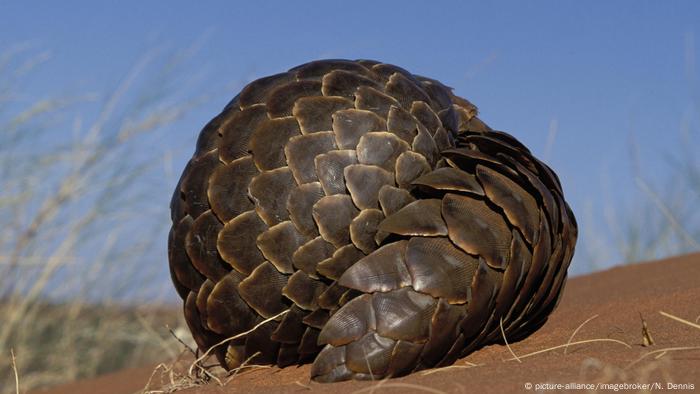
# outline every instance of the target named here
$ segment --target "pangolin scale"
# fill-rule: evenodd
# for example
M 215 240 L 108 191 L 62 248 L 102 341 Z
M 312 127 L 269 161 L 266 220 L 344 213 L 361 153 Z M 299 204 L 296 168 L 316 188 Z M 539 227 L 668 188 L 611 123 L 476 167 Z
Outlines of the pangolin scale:
M 422 369 L 448 365 L 484 345 L 502 340 L 501 325 L 508 341 L 521 340 L 542 326 L 560 298 L 576 243 L 577 226 L 556 174 L 510 134 L 493 130 L 478 118 L 476 107 L 436 80 L 414 75 L 397 66 L 368 60 L 321 60 L 249 83 L 200 133 L 195 152 L 184 171 L 171 200 L 172 226 L 168 241 L 171 278 L 184 302 L 185 319 L 200 350 L 211 350 L 225 368 L 232 369 L 244 363 L 287 365 L 312 362 L 311 378 L 321 382 L 401 376 Z M 254 331 L 229 341 L 225 340 L 258 326 Z

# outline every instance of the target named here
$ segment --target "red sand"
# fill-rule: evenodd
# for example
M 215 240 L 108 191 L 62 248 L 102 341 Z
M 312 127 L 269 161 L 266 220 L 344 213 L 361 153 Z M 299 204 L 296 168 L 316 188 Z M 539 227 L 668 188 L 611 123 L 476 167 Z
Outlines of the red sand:
M 348 382 L 325 384 L 309 382 L 309 366 L 252 370 L 238 375 L 225 387 L 212 384 L 182 391 L 177 393 L 282 393 L 331 392 L 338 394 L 352 392 L 378 392 L 403 393 L 408 392 L 455 393 L 466 392 L 495 393 L 533 391 L 563 391 L 568 387 L 536 386 L 543 384 L 579 384 L 578 389 L 592 388 L 597 391 L 651 391 L 672 390 L 668 383 L 686 386 L 676 386 L 673 392 L 689 392 L 700 388 L 700 329 L 661 315 L 662 311 L 698 324 L 700 317 L 700 253 L 660 261 L 624 266 L 572 279 L 568 282 L 562 302 L 545 325 L 529 338 L 510 346 L 523 362 L 503 360 L 513 358 L 506 346 L 498 345 L 489 346 L 458 361 L 455 365 L 459 367 L 435 371 L 423 371 L 406 377 L 380 382 Z M 153 370 L 152 366 L 139 369 L 131 369 L 42 391 L 53 394 L 76 393 L 133 393 L 142 390 Z M 572 342 L 594 339 L 609 340 L 570 345 L 565 353 L 562 348 L 527 357 L 527 354 L 567 343 L 578 326 L 596 315 L 575 334 Z M 643 347 L 640 313 L 647 322 L 649 331 L 655 342 L 654 346 Z M 663 353 L 662 349 L 693 347 Z M 626 342 L 628 347 L 611 339 Z M 618 385 L 605 387 L 599 384 Z M 158 390 L 152 384 L 150 390 Z

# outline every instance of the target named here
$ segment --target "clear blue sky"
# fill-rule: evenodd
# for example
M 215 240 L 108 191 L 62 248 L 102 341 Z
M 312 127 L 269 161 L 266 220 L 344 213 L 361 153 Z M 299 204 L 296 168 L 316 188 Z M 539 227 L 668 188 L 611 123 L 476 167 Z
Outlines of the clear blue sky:
M 515 134 L 558 172 L 575 213 L 582 222 L 586 206 L 590 207 L 596 225 L 604 226 L 602 211 L 606 205 L 622 209 L 636 199 L 645 198 L 633 184 L 630 140 L 639 145 L 641 167 L 651 181 L 664 178 L 669 171 L 665 157 L 681 144 L 681 125 L 690 121 L 691 129 L 698 133 L 698 50 L 700 42 L 700 1 L 529 1 L 525 2 L 313 1 L 236 2 L 132 1 L 72 1 L 66 2 L 4 1 L 0 3 L 0 49 L 23 43 L 51 53 L 51 58 L 38 72 L 26 94 L 33 96 L 112 89 L 141 55 L 155 46 L 174 49 L 198 46 L 189 63 L 194 74 L 200 73 L 215 95 L 207 106 L 198 109 L 177 125 L 165 143 L 179 149 L 173 165 L 179 171 L 189 157 L 198 130 L 234 95 L 243 83 L 318 58 L 370 58 L 397 64 L 413 72 L 439 79 L 479 106 L 483 119 L 493 127 Z M 579 256 L 572 271 L 581 273 L 591 267 Z M 558 132 L 547 150 L 549 131 L 553 124 Z M 164 191 L 163 204 L 167 203 L 169 190 Z

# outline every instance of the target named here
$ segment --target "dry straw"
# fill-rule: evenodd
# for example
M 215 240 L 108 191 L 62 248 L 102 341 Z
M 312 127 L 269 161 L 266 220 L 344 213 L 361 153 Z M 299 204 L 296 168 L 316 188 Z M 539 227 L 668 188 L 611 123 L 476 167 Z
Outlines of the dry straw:
M 0 369 L 21 371 L 23 389 L 28 390 L 92 376 L 120 368 L 152 362 L 170 349 L 164 324 L 184 325 L 180 313 L 171 306 L 163 307 L 152 304 L 163 299 L 159 294 L 173 295 L 171 287 L 157 286 L 158 265 L 144 262 L 165 240 L 167 220 L 167 202 L 161 207 L 148 206 L 142 195 L 162 195 L 149 188 L 161 187 L 154 179 L 160 170 L 161 154 L 148 143 L 202 100 L 198 97 L 179 99 L 180 85 L 169 92 L 168 81 L 178 73 L 180 58 L 161 55 L 158 50 L 148 51 L 104 99 L 94 94 L 35 100 L 23 93 L 23 85 L 32 82 L 34 68 L 42 66 L 45 56 L 21 48 L 0 53 L 0 207 L 0 349 L 12 348 L 19 358 L 0 357 Z M 0 394 L 8 394 L 14 385 L 8 373 L 0 379 Z M 119 304 L 125 299 L 133 300 L 139 297 L 149 300 L 149 307 Z M 146 237 L 137 237 L 130 226 L 144 230 L 144 224 L 153 223 Z M 152 293 L 142 294 L 141 289 L 151 289 Z M 149 81 L 153 72 L 158 77 Z

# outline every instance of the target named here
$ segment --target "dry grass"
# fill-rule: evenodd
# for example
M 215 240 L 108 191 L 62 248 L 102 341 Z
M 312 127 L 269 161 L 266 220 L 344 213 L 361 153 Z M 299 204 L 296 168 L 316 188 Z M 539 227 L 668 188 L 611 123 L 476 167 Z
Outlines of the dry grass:
M 500 321 L 500 330 L 505 344 L 508 350 L 511 354 L 515 360 L 516 360 L 520 363 L 522 363 L 521 359 L 517 356 L 510 346 L 510 345 L 507 340 L 503 327 L 503 320 L 501 316 Z
M 681 318 L 663 311 L 659 311 L 660 314 L 664 316 L 669 318 L 687 325 L 694 328 L 700 329 L 700 325 Z
M 197 352 L 190 347 L 173 333 L 176 338 L 185 348 L 171 364 L 160 364 L 155 368 L 142 392 L 144 394 L 155 394 L 170 393 L 215 382 L 220 387 L 225 386 L 236 377 L 240 371 L 245 369 L 262 368 L 272 368 L 268 366 L 252 365 L 248 363 L 260 354 L 258 352 L 253 354 L 238 367 L 229 371 L 225 371 L 217 365 L 209 366 L 204 364 L 210 357 L 213 350 L 233 340 L 244 337 L 264 325 L 285 315 L 290 310 L 286 310 L 276 315 L 264 320 L 248 330 L 220 341 L 198 357 Z M 189 365 L 185 372 L 177 372 L 183 368 L 178 365 L 182 359 L 182 355 L 188 352 L 195 358 Z M 161 378 L 157 388 L 151 388 L 154 378 L 160 370 Z
M 445 372 L 457 369 L 466 369 L 473 368 L 479 366 L 479 364 L 476 364 L 468 362 L 463 362 L 467 365 L 454 365 L 443 367 L 428 370 L 421 373 L 423 376 L 430 375 L 436 373 Z
M 24 391 L 155 361 L 173 348 L 165 323 L 175 327 L 184 327 L 179 308 L 155 306 L 173 291 L 160 280 L 165 262 L 158 252 L 164 249 L 167 227 L 168 196 L 161 193 L 172 181 L 162 174 L 171 149 L 159 143 L 169 134 L 166 127 L 202 100 L 180 99 L 179 87 L 184 81 L 172 82 L 183 59 L 150 51 L 137 62 L 109 95 L 89 94 L 57 98 L 34 98 L 24 90 L 46 57 L 20 49 L 0 52 L 0 230 L 0 349 L 13 349 L 13 357 L 0 356 L 0 371 L 18 370 L 22 379 L 7 374 L 0 377 L 0 393 Z M 148 307 L 139 304 L 148 299 Z
M 611 342 L 620 344 L 625 346 L 628 348 L 632 347 L 628 344 L 619 340 L 608 338 L 595 338 L 597 339 L 592 339 L 573 342 L 568 342 L 565 344 L 559 345 L 522 355 L 519 356 L 519 359 L 522 359 L 545 353 L 555 350 L 563 348 L 567 348 L 572 345 L 577 345 L 590 343 L 601 342 Z M 516 358 L 514 357 L 503 361 L 511 361 L 516 360 Z
M 11 357 L 11 364 L 15 381 L 15 394 L 19 394 L 19 386 L 20 388 L 19 379 L 19 375 L 16 364 L 16 358 L 14 353 L 14 349 L 10 349 Z
M 437 394 L 445 394 L 446 392 L 441 390 L 435 389 L 427 386 L 407 383 L 401 383 L 397 382 L 393 383 L 387 383 L 387 378 L 373 385 L 353 392 L 354 394 L 367 393 L 373 393 L 380 389 L 397 389 L 397 392 L 423 392 Z
M 570 345 L 573 339 L 580 329 L 586 324 L 599 316 L 598 314 L 592 316 L 580 324 L 574 331 L 567 342 L 567 346 L 564 349 L 564 354 L 567 354 L 569 345 Z
M 696 209 L 700 201 L 700 163 L 697 153 L 700 147 L 700 129 L 697 122 L 700 118 L 700 106 L 697 101 L 686 103 L 684 115 L 679 119 L 671 120 L 668 127 L 657 131 L 663 140 L 676 140 L 672 150 L 662 151 L 648 147 L 644 152 L 632 136 L 628 145 L 630 162 L 632 169 L 629 175 L 638 192 L 626 200 L 619 200 L 619 185 L 614 184 L 605 170 L 601 175 L 602 180 L 598 188 L 604 197 L 606 203 L 597 207 L 589 200 L 584 209 L 577 212 L 581 225 L 581 248 L 578 248 L 574 263 L 587 265 L 590 270 L 599 269 L 613 263 L 620 264 L 654 260 L 670 256 L 700 251 L 700 212 Z M 686 75 L 686 88 L 696 97 L 699 88 L 697 71 L 694 66 L 695 52 L 688 49 L 685 54 L 687 69 L 692 71 Z M 650 155 L 664 159 L 661 164 L 663 173 L 653 176 L 648 175 L 659 170 L 653 166 L 654 160 Z M 687 44 L 686 48 L 692 48 L 694 44 Z M 619 167 L 625 163 L 613 163 Z

